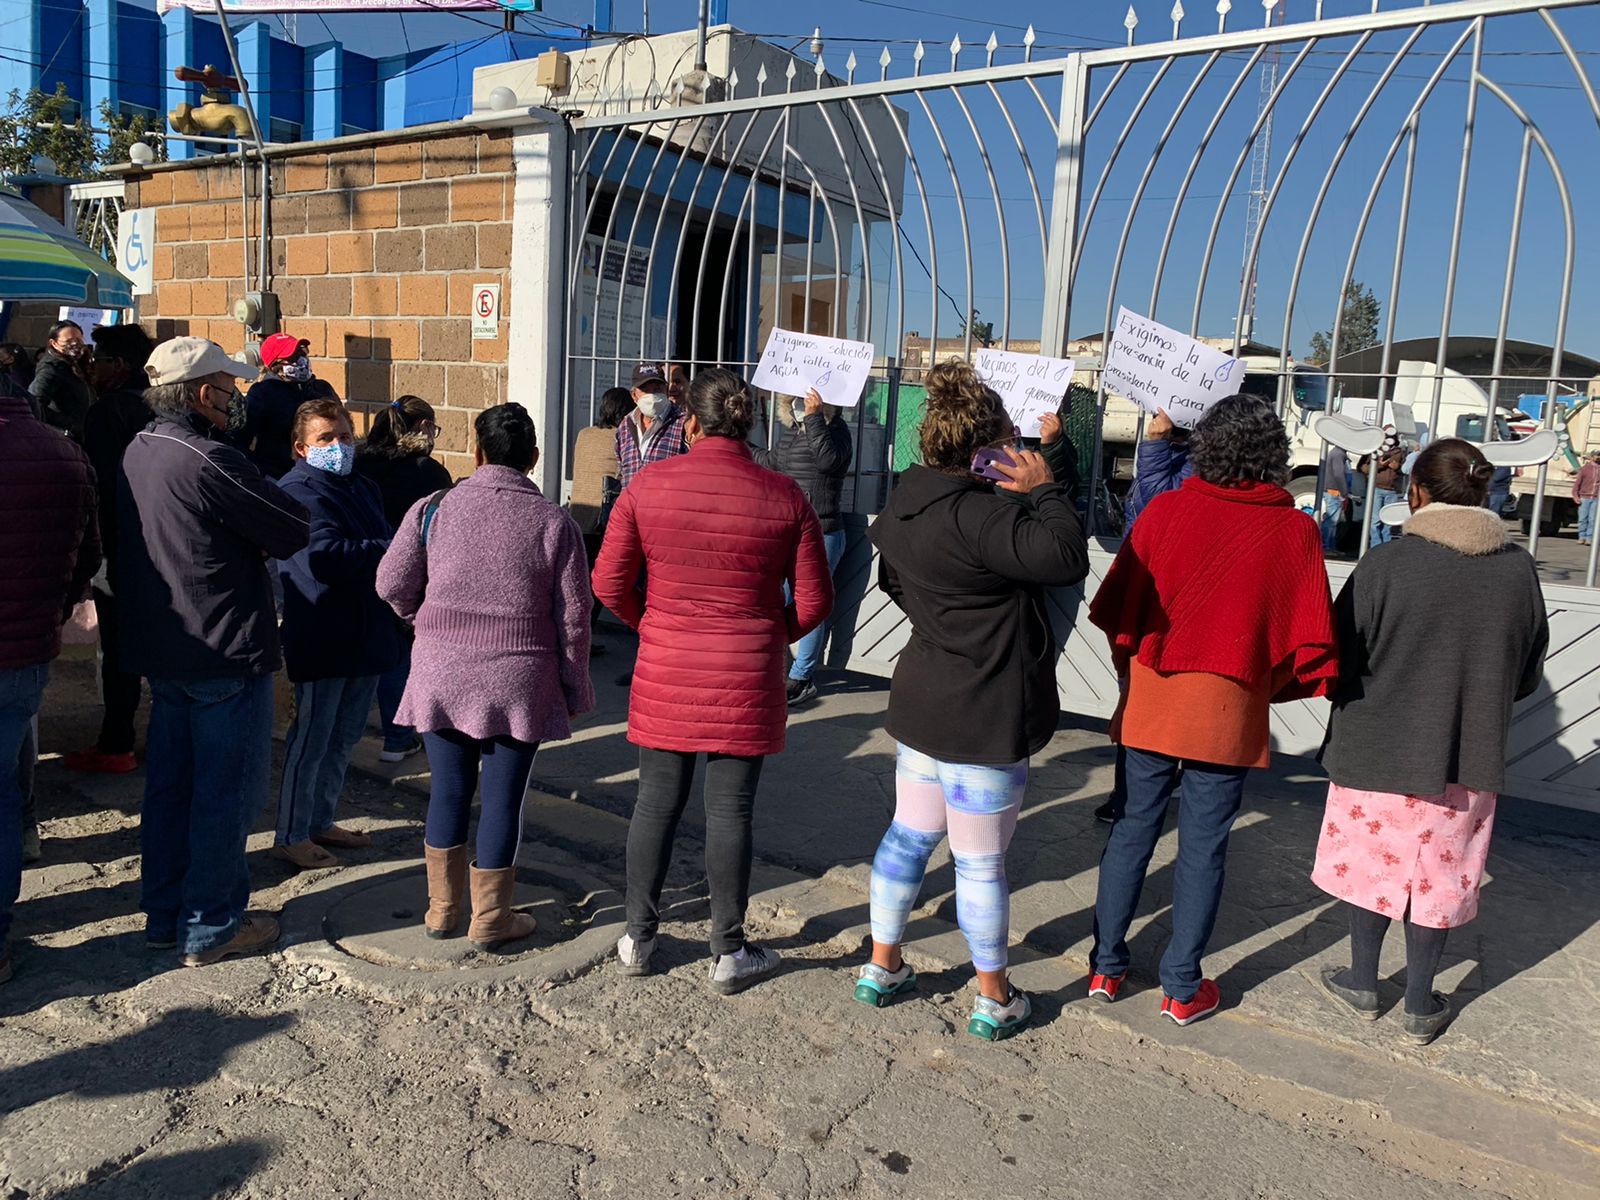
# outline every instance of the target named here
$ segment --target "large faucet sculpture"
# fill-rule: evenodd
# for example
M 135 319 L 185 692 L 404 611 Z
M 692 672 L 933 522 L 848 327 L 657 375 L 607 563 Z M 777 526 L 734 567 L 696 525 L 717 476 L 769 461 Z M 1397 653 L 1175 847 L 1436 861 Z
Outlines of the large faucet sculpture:
M 249 115 L 243 106 L 229 101 L 228 94 L 237 92 L 242 88 L 239 80 L 218 71 L 215 67 L 208 65 L 201 72 L 185 66 L 178 66 L 173 73 L 179 81 L 203 84 L 204 90 L 197 106 L 184 101 L 169 112 L 169 122 L 174 132 L 191 135 L 209 134 L 242 139 L 252 137 Z

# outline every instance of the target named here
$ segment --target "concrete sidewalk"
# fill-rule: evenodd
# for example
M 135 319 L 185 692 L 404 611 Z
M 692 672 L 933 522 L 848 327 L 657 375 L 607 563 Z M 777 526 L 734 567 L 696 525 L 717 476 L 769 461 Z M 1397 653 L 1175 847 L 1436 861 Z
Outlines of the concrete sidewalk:
M 1480 918 L 1450 937 L 1438 983 L 1460 1010 L 1450 1030 L 1430 1048 L 1414 1049 L 1398 1037 L 1398 1006 L 1404 978 L 1403 941 L 1396 930 L 1386 944 L 1380 985 L 1386 1016 L 1372 1025 L 1344 1018 L 1323 1000 L 1317 970 L 1348 952 L 1344 923 L 1334 903 L 1308 880 L 1326 789 L 1314 763 L 1281 758 L 1271 770 L 1253 774 L 1231 844 L 1228 881 L 1206 969 L 1221 985 L 1230 1016 L 1250 1029 L 1357 1053 L 1352 1061 L 1394 1065 L 1587 1118 L 1600 1117 L 1600 927 L 1600 817 L 1506 798 L 1501 803 Z M 762 779 L 756 819 L 756 854 L 770 863 L 831 880 L 860 898 L 856 921 L 864 927 L 871 857 L 894 809 L 894 746 L 882 729 L 888 684 L 868 676 L 822 674 L 823 699 L 792 717 L 788 750 L 769 763 Z M 1015 962 L 1058 957 L 1083 997 L 1099 856 L 1106 831 L 1091 815 L 1110 789 L 1113 755 L 1100 728 L 1064 727 L 1034 763 L 1029 792 L 1009 857 Z M 632 666 L 632 637 L 610 630 L 600 639 L 608 651 L 593 662 L 600 706 L 567 741 L 542 748 L 535 772 L 538 788 L 626 816 L 635 797 L 637 756 L 626 738 L 627 689 L 614 681 Z M 1106 1012 L 1156 1039 L 1197 1038 L 1156 1020 L 1155 966 L 1167 936 L 1175 833 L 1169 828 L 1156 852 L 1132 937 L 1137 990 Z M 940 848 L 927 874 L 922 915 L 954 924 L 954 875 L 947 848 Z M 425 788 L 421 757 L 388 774 Z M 1268 1059 L 1247 1065 L 1293 1080 L 1297 1065 Z M 965 949 L 958 938 L 940 947 L 940 959 L 961 963 Z M 362 748 L 365 767 L 379 770 L 371 740 Z M 703 825 L 697 801 L 685 821 L 697 833 Z

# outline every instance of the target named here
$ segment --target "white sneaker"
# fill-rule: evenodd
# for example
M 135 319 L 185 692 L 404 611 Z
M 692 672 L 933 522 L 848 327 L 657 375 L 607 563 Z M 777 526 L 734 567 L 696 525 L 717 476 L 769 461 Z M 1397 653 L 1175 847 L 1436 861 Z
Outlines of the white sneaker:
M 380 752 L 379 761 L 386 763 L 398 763 L 422 750 L 423 746 L 420 739 L 414 739 L 406 746 L 397 750 L 393 750 L 386 747 Z
M 778 952 L 748 941 L 743 950 L 736 954 L 717 955 L 713 961 L 710 973 L 710 985 L 713 990 L 724 995 L 735 994 L 777 971 L 781 956 Z
M 625 933 L 618 941 L 616 949 L 619 963 L 622 973 L 632 976 L 642 976 L 651 973 L 650 961 L 657 944 L 654 938 L 644 941 L 636 941 L 629 935 Z

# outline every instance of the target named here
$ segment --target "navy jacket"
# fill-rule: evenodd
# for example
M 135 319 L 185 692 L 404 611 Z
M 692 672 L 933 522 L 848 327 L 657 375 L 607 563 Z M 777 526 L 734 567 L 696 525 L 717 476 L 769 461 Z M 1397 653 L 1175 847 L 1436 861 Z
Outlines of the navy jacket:
M 95 472 L 101 537 L 105 550 L 108 580 L 114 593 L 118 580 L 116 518 L 118 482 L 123 454 L 135 436 L 153 420 L 153 414 L 144 401 L 142 391 L 123 389 L 98 398 L 85 414 L 82 444 Z
M 401 654 L 400 632 L 391 610 L 376 596 L 376 571 L 393 535 L 378 488 L 370 480 L 353 473 L 345 477 L 311 467 L 301 458 L 279 482 L 285 492 L 305 506 L 311 516 L 309 544 L 279 565 L 284 594 L 282 632 L 287 672 L 293 682 L 378 675 L 398 664 Z
M 249 459 L 200 416 L 193 414 L 181 421 L 159 416 L 133 439 L 124 455 L 118 493 L 119 578 L 116 587 L 123 622 L 122 669 L 152 679 L 194 680 L 273 673 L 281 665 L 280 646 L 267 559 L 288 557 L 305 547 L 310 529 L 306 508 L 258 472 Z
M 1189 442 L 1147 437 L 1139 442 L 1136 453 L 1135 477 L 1127 497 L 1125 507 L 1125 533 L 1129 531 L 1146 505 L 1156 496 L 1175 489 L 1193 474 Z

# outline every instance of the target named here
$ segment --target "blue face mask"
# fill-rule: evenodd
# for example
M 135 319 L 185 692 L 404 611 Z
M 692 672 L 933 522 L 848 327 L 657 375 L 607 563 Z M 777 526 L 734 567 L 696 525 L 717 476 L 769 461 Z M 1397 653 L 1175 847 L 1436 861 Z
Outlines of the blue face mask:
M 308 447 L 305 458 L 308 466 L 340 476 L 348 476 L 352 471 L 356 454 L 355 445 L 346 443 L 335 443 L 331 444 Z

